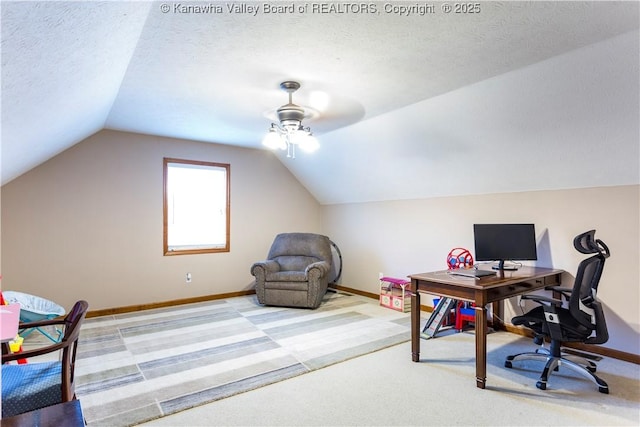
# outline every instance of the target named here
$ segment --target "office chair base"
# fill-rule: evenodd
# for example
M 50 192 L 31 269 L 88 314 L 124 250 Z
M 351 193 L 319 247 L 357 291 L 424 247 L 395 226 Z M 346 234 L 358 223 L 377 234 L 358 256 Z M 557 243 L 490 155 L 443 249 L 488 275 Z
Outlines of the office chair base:
M 552 357 L 549 349 L 542 347 L 535 350 L 535 352 L 526 352 L 507 357 L 505 363 L 505 367 L 512 368 L 510 361 L 517 360 L 528 360 L 547 361 L 549 357 Z M 562 359 L 571 361 L 581 366 L 593 374 L 597 371 L 597 365 L 593 362 L 583 357 L 575 355 L 570 355 L 563 352 L 561 356 Z M 554 371 L 558 371 L 557 365 Z M 506 366 L 508 362 L 509 366 Z
M 513 368 L 512 362 L 518 360 L 533 360 L 546 362 L 545 367 L 539 380 L 536 384 L 536 387 L 542 390 L 546 390 L 548 378 L 553 371 L 558 371 L 560 366 L 568 368 L 590 380 L 598 386 L 599 393 L 609 394 L 609 389 L 607 383 L 595 375 L 596 365 L 588 360 L 586 366 L 568 359 L 567 357 L 553 357 L 545 348 L 541 351 L 536 349 L 536 352 L 522 353 L 506 357 L 505 364 L 505 368 Z

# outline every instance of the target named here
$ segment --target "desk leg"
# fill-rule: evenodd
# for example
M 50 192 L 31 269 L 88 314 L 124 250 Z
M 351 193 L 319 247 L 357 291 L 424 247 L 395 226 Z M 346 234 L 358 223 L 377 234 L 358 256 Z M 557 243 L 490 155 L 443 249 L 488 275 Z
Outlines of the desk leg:
M 504 330 L 506 329 L 502 320 L 503 316 L 503 311 L 502 309 L 503 301 L 497 301 L 492 304 L 492 314 L 493 312 L 492 321 L 492 326 L 494 330 Z
M 485 305 L 476 305 L 475 310 L 475 328 L 476 350 L 476 384 L 478 388 L 484 389 L 486 381 L 486 345 L 487 323 L 487 313 Z
M 419 362 L 420 358 L 419 356 L 420 350 L 420 296 L 418 291 L 411 293 L 411 337 L 412 357 L 412 361 Z

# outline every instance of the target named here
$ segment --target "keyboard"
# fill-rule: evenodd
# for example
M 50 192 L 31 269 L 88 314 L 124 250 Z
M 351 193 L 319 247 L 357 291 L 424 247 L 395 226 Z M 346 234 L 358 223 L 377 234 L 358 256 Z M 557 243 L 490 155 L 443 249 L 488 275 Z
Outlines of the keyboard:
M 456 269 L 448 272 L 450 275 L 466 277 L 473 278 L 478 278 L 488 276 L 492 276 L 497 273 L 494 271 L 483 270 L 475 269 Z

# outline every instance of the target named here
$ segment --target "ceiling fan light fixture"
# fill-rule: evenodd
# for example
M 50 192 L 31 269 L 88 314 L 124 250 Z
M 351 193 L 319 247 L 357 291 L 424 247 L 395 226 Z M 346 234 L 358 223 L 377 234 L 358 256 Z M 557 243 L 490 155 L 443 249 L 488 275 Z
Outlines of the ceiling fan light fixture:
M 308 153 L 312 153 L 319 149 L 319 143 L 317 139 L 310 133 L 305 132 L 304 134 L 299 136 L 297 143 L 302 150 Z
M 263 145 L 271 149 L 286 149 L 286 145 L 278 133 L 276 129 L 272 127 L 262 140 Z
M 295 150 L 297 145 L 306 152 L 313 152 L 319 148 L 319 144 L 316 138 L 312 134 L 310 128 L 303 126 L 302 121 L 305 117 L 305 109 L 293 103 L 292 98 L 292 94 L 300 88 L 300 83 L 292 81 L 285 81 L 280 84 L 280 87 L 289 94 L 289 102 L 277 109 L 276 114 L 279 123 L 272 123 L 268 133 L 263 140 L 263 144 L 272 149 L 280 149 L 287 150 L 287 157 L 295 158 Z

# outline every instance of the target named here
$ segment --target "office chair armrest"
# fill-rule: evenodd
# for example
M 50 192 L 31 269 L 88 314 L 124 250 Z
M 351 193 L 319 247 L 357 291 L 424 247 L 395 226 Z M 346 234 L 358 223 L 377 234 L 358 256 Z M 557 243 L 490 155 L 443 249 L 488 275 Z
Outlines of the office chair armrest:
M 572 288 L 568 287 L 556 286 L 548 286 L 544 288 L 546 289 L 544 290 L 555 292 L 557 292 L 563 295 L 567 301 L 570 300 L 571 292 L 572 292 Z
M 571 287 L 555 286 L 547 286 L 546 288 L 545 286 L 545 290 L 562 292 L 566 292 L 571 293 L 572 289 Z
M 531 300 L 537 302 L 542 305 L 555 306 L 562 306 L 562 301 L 557 299 L 547 297 L 538 295 L 523 295 L 521 299 L 524 300 Z

